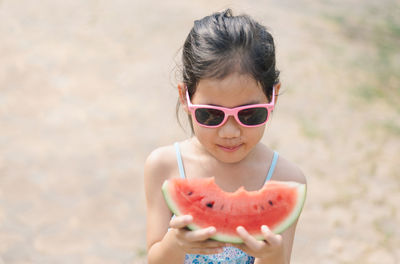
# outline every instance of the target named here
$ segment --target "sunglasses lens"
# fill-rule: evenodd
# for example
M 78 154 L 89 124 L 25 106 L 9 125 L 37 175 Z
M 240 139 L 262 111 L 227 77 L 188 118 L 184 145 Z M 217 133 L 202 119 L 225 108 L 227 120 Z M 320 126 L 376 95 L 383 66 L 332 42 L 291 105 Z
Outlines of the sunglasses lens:
M 263 123 L 267 120 L 268 116 L 268 111 L 266 108 L 258 107 L 253 107 L 255 108 L 250 108 L 239 111 L 238 116 L 239 120 L 245 125 L 251 126 L 258 125 Z
M 195 110 L 195 117 L 197 121 L 201 124 L 208 126 L 216 126 L 220 124 L 224 119 L 224 112 L 219 110 L 213 109 L 204 108 L 200 108 Z

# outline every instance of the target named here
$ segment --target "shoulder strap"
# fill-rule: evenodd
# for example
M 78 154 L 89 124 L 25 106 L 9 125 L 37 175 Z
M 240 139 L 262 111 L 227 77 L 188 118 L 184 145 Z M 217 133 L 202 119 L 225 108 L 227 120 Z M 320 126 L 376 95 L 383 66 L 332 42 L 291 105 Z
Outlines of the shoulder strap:
M 273 174 L 276 164 L 278 160 L 279 154 L 278 152 L 274 151 L 274 152 L 271 164 L 265 181 L 266 182 L 270 180 Z
M 183 163 L 180 151 L 179 144 L 180 143 L 176 142 L 174 143 L 176 154 L 177 160 L 179 171 L 180 176 L 181 178 L 185 178 L 185 174 L 184 170 Z

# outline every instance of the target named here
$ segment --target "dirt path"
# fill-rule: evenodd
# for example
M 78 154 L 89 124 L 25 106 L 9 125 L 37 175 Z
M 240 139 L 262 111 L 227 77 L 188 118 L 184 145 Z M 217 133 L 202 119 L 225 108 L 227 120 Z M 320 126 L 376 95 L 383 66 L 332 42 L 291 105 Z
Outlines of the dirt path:
M 400 171 L 399 167 L 400 127 L 399 55 L 400 23 L 398 17 L 399 5 L 392 1 L 382 1 L 377 5 L 363 1 L 335 1 L 251 1 L 250 5 L 235 1 L 110 1 L 90 0 L 73 3 L 45 0 L 39 5 L 31 1 L 17 1 L 1 0 L 0 8 L 0 264 L 41 263 L 145 263 L 145 213 L 142 183 L 143 163 L 151 149 L 188 137 L 175 121 L 174 111 L 176 78 L 173 71 L 175 55 L 195 19 L 226 7 L 249 13 L 270 27 L 277 43 L 278 63 L 285 92 L 281 97 L 272 123 L 263 140 L 300 166 L 308 177 L 309 189 L 308 200 L 298 227 L 292 263 L 377 263 L 390 264 L 400 263 L 400 234 L 397 226 L 400 221 Z M 376 38 L 380 33 L 385 45 L 377 44 Z M 160 113 L 165 123 L 159 123 Z

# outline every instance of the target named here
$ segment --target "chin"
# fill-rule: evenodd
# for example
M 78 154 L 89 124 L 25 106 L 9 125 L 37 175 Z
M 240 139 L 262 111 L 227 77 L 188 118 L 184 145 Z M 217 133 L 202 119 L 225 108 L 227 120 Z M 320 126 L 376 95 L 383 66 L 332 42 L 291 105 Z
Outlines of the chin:
M 215 153 L 214 157 L 220 161 L 224 163 L 230 164 L 234 164 L 244 160 L 248 153 L 243 153 L 245 152 L 241 151 L 237 153 L 228 153 L 222 152 L 222 154 L 220 150 Z
M 242 158 L 240 159 L 218 159 L 222 162 L 228 164 L 234 164 L 238 163 L 244 159 Z

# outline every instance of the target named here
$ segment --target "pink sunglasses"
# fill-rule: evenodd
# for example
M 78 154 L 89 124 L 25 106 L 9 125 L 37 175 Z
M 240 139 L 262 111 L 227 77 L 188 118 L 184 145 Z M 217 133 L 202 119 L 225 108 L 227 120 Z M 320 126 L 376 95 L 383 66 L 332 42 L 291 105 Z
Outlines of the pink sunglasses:
M 191 103 L 189 95 L 186 89 L 186 95 L 188 104 L 188 108 L 194 118 L 199 125 L 204 127 L 213 128 L 219 127 L 223 125 L 227 120 L 229 116 L 234 116 L 235 120 L 240 124 L 245 127 L 255 127 L 264 125 L 267 121 L 271 113 L 274 108 L 275 98 L 275 87 L 273 87 L 272 100 L 269 104 L 255 104 L 243 106 L 232 108 L 228 108 L 209 105 L 195 105 Z

